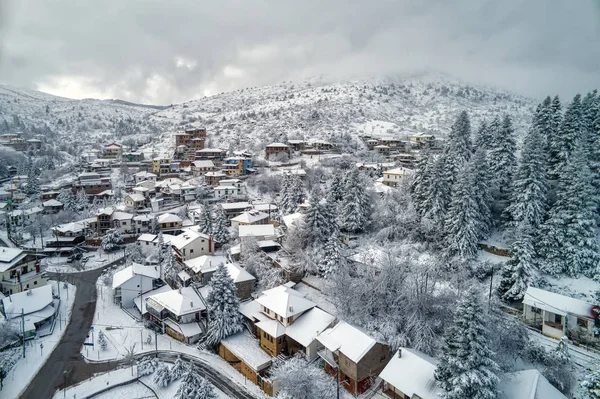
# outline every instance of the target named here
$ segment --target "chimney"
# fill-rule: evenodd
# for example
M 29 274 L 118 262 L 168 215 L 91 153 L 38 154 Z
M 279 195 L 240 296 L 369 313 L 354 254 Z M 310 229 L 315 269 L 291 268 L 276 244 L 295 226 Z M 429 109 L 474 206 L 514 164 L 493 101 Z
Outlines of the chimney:
M 399 349 L 398 352 L 398 358 L 401 358 L 402 356 L 402 349 Z
M 289 311 L 292 312 L 293 312 L 293 306 L 289 306 Z

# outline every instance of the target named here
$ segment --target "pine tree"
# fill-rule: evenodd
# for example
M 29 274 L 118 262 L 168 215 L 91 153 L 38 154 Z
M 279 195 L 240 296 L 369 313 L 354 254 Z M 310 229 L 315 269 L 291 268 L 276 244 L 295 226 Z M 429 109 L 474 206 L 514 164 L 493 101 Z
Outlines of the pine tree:
M 215 209 L 214 213 L 215 217 L 213 222 L 213 226 L 212 233 L 214 240 L 221 244 L 224 244 L 228 242 L 230 238 L 229 229 L 229 221 L 224 213 L 220 209 Z
M 284 175 L 279 195 L 279 208 L 284 215 L 287 214 L 293 213 L 296 207 L 294 200 L 291 195 L 291 185 L 292 183 L 290 175 Z
M 62 189 L 59 194 L 56 198 L 57 201 L 61 202 L 64 206 L 64 210 L 68 212 L 76 212 L 77 210 L 76 199 L 71 190 L 69 189 Z
M 98 343 L 102 351 L 106 351 L 108 347 L 108 343 L 104 333 L 102 330 L 99 330 L 98 337 Z
M 411 195 L 415 208 L 421 216 L 424 211 L 423 204 L 426 199 L 425 194 L 432 183 L 432 173 L 435 162 L 434 158 L 428 151 L 424 152 L 422 157 L 419 161 L 416 166 L 411 184 Z
M 476 204 L 477 202 L 478 222 L 478 239 L 484 239 L 488 237 L 493 221 L 490 208 L 492 203 L 491 190 L 489 184 L 489 169 L 485 150 L 479 147 L 475 152 L 472 159 L 473 187 L 473 193 Z
M 101 242 L 101 247 L 104 251 L 109 252 L 113 251 L 119 248 L 123 241 L 123 237 L 118 229 L 109 229 L 105 234 Z
M 423 192 L 423 201 L 419 209 L 422 209 L 422 217 L 432 221 L 433 225 L 443 227 L 444 221 L 446 217 L 446 213 L 450 202 L 450 188 L 448 180 L 445 176 L 446 171 L 445 164 L 445 157 L 441 156 L 433 162 L 429 183 Z
M 171 375 L 169 366 L 165 363 L 161 363 L 156 370 L 153 375 L 152 380 L 158 387 L 165 388 L 168 386 L 171 381 Z
M 141 377 L 153 374 L 156 370 L 158 367 L 158 361 L 154 358 L 150 357 L 146 357 L 139 361 L 138 364 L 138 375 Z
M 153 215 L 150 221 L 149 228 L 149 233 L 152 234 L 159 234 L 160 232 L 160 227 L 157 216 L 155 215 Z
M 501 213 L 510 197 L 512 183 L 517 164 L 516 155 L 516 143 L 511 118 L 506 114 L 502 120 L 500 128 L 495 131 L 494 143 L 490 151 L 489 158 L 490 171 L 492 175 L 493 189 L 492 191 L 494 199 L 499 202 L 499 213 Z
M 600 364 L 596 364 L 593 369 L 589 369 L 583 378 L 580 383 L 579 393 L 580 393 L 579 399 L 600 399 Z
M 36 174 L 32 174 L 28 176 L 26 190 L 25 190 L 27 195 L 31 196 L 35 196 L 39 194 L 40 193 L 40 189 L 39 180 Z
M 181 267 L 177 259 L 173 248 L 169 245 L 168 250 L 167 248 L 166 254 L 162 268 L 164 272 L 164 278 L 169 281 L 172 286 L 178 284 L 177 276 L 180 271 Z
M 187 369 L 186 364 L 181 358 L 181 356 L 178 356 L 173 366 L 170 370 L 171 380 L 177 380 L 181 378 L 183 376 Z
M 581 273 L 596 274 L 599 260 L 595 231 L 594 211 L 596 207 L 591 179 L 592 179 L 585 157 L 585 151 L 578 144 L 561 172 L 556 193 L 556 201 L 548 213 L 548 218 L 542 226 L 541 242 L 539 252 L 544 258 L 542 268 L 549 273 L 556 275 L 563 273 L 573 276 L 577 276 Z
M 561 132 L 560 128 L 563 120 L 562 107 L 559 97 L 555 95 L 549 108 L 549 129 L 547 133 L 548 141 L 547 159 L 548 165 L 548 180 L 556 180 L 559 178 L 558 173 L 560 161 L 561 143 Z
M 343 219 L 342 226 L 345 231 L 357 233 L 364 231 L 370 221 L 371 213 L 371 207 L 370 196 L 368 191 L 358 169 L 354 168 L 348 175 L 345 190 L 345 195 L 342 204 Z
M 343 200 L 344 194 L 344 180 L 342 175 L 340 171 L 336 170 L 333 175 L 330 186 L 328 199 L 329 198 L 335 202 L 339 202 Z
M 500 136 L 502 128 L 502 122 L 499 116 L 496 116 L 488 126 L 488 137 L 489 141 L 486 149 L 491 150 L 499 146 L 500 142 L 497 141 Z
M 481 123 L 475 136 L 474 145 L 474 150 L 481 149 L 485 151 L 489 149 L 489 146 L 492 141 L 491 131 L 486 121 L 484 119 Z
M 217 399 L 218 397 L 212 385 L 206 379 L 202 377 L 194 366 L 189 363 L 185 372 L 182 376 L 180 385 L 174 397 L 176 399 Z
M 498 290 L 503 300 L 508 301 L 521 301 L 526 290 L 531 285 L 533 269 L 536 267 L 536 255 L 534 245 L 534 233 L 529 225 L 520 225 L 516 232 L 516 236 L 511 248 L 512 255 L 510 259 L 503 268 L 501 281 Z
M 462 258 L 471 259 L 476 256 L 480 225 L 480 218 L 478 206 L 473 190 L 474 186 L 474 177 L 470 164 L 466 162 L 459 171 L 456 183 L 453 187 L 452 196 L 444 224 L 444 233 L 446 249 L 449 256 L 458 256 Z
M 566 167 L 579 140 L 585 140 L 585 131 L 583 123 L 581 100 L 581 95 L 577 94 L 569 105 L 566 110 L 559 129 L 558 142 L 555 143 L 557 154 L 557 162 L 552 173 L 560 178 L 561 171 Z
M 338 229 L 329 236 L 323 247 L 323 256 L 319 264 L 319 274 L 325 278 L 332 276 L 335 276 L 341 265 L 344 260 L 342 253 L 342 239 Z
M 547 194 L 549 185 L 546 178 L 546 172 L 547 168 L 543 146 L 543 139 L 537 127 L 533 126 L 524 140 L 523 148 L 514 181 L 511 198 L 511 202 L 506 211 L 511 226 L 515 228 L 518 226 L 526 227 L 533 232 L 537 230 L 544 220 L 547 210 Z
M 239 301 L 235 284 L 229 275 L 225 265 L 219 265 L 210 282 L 212 289 L 206 298 L 209 306 L 210 319 L 207 331 L 202 344 L 215 349 L 220 342 L 224 338 L 243 330 L 243 320 L 239 310 Z
M 322 200 L 320 190 L 317 188 L 311 193 L 310 206 L 305 218 L 305 222 L 304 227 L 311 238 L 318 243 L 324 243 L 337 228 L 337 224 L 336 215 L 333 206 L 329 204 L 326 200 Z
M 593 118 L 588 135 L 588 159 L 590 171 L 592 175 L 592 182 L 596 196 L 596 207 L 600 208 L 600 96 L 597 96 L 593 111 L 590 111 L 593 116 Z
M 472 148 L 471 139 L 471 133 L 470 120 L 466 111 L 462 111 L 452 126 L 447 141 L 445 151 L 445 165 L 447 172 L 446 176 L 448 180 L 448 185 L 452 186 L 454 183 L 459 170 L 464 163 L 470 160 Z
M 291 190 L 289 195 L 295 207 L 303 202 L 305 198 L 304 185 L 299 175 L 292 175 L 289 189 Z
M 497 386 L 499 379 L 496 374 L 499 370 L 498 366 L 492 359 L 493 354 L 488 346 L 488 340 L 485 327 L 485 312 L 476 289 L 471 287 L 459 303 L 454 318 L 454 323 L 447 331 L 444 337 L 443 355 L 436 369 L 435 377 L 444 391 L 443 397 L 447 399 L 495 399 L 499 392 Z
M 204 234 L 210 235 L 212 233 L 213 223 L 211 214 L 210 209 L 207 205 L 204 205 L 197 224 L 199 227 L 199 231 Z

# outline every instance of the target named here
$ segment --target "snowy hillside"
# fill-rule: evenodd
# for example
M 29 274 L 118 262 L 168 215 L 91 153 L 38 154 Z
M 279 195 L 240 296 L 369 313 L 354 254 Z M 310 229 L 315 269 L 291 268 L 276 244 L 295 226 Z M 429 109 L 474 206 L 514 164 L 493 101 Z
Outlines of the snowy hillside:
M 174 145 L 172 134 L 185 127 L 205 126 L 209 133 L 209 146 L 217 147 L 260 150 L 266 142 L 283 141 L 287 138 L 307 138 L 316 137 L 343 144 L 347 149 L 360 147 L 358 135 L 391 135 L 400 136 L 426 131 L 443 137 L 460 110 L 468 110 L 475 125 L 483 118 L 490 119 L 499 112 L 513 115 L 518 133 L 522 134 L 535 104 L 534 100 L 491 89 L 475 87 L 441 76 L 420 77 L 375 79 L 328 83 L 315 79 L 240 90 L 191 101 L 166 108 L 133 104 L 115 100 L 72 100 L 30 90 L 0 86 L 0 131 L 23 130 L 47 135 L 70 144 L 85 144 L 130 138 L 140 143 L 162 143 L 157 147 L 166 150 Z M 19 123 L 27 128 L 19 129 Z
M 326 83 L 315 80 L 300 82 L 288 82 L 271 86 L 238 90 L 180 104 L 152 115 L 151 120 L 169 120 L 176 126 L 206 126 L 213 140 L 211 145 L 226 147 L 231 144 L 238 148 L 259 149 L 266 142 L 283 141 L 287 138 L 307 138 L 316 137 L 346 144 L 362 135 L 403 135 L 421 132 L 431 132 L 440 136 L 445 135 L 459 111 L 467 109 L 476 125 L 483 118 L 491 119 L 497 113 L 509 113 L 514 116 L 516 128 L 522 134 L 531 117 L 531 112 L 536 102 L 530 99 L 499 91 L 468 86 L 444 77 L 437 76 L 424 78 L 363 80 L 334 83 Z

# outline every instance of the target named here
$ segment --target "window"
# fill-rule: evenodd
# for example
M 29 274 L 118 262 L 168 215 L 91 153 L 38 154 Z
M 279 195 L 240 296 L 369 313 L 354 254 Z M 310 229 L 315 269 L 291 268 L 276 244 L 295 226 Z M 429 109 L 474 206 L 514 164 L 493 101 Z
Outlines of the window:
M 588 327 L 587 319 L 583 318 L 577 318 L 577 324 L 579 327 L 586 328 Z
M 193 254 L 194 250 L 192 249 L 190 249 L 190 254 Z M 184 249 L 184 251 L 185 251 L 185 250 Z
M 562 323 L 562 316 L 557 314 L 555 314 L 555 318 L 554 319 L 555 323 Z
M 348 358 L 346 358 L 345 361 L 345 365 L 346 367 L 350 367 L 350 362 Z
M 34 280 L 34 285 L 37 285 L 38 283 L 37 279 L 35 282 Z
M 381 362 L 385 361 L 386 357 L 385 353 L 384 355 L 383 353 L 380 358 L 380 362 Z

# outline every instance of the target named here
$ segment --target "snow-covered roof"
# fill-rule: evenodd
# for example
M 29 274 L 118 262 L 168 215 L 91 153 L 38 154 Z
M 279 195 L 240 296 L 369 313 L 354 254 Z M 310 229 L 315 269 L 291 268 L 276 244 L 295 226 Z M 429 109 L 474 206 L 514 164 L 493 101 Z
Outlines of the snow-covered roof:
M 42 203 L 43 206 L 46 207 L 59 207 L 64 205 L 61 202 L 54 199 L 52 199 Z
M 270 224 L 265 225 L 243 225 L 239 226 L 239 237 L 266 237 L 275 236 L 274 226 Z
M 567 397 L 554 387 L 549 382 L 538 370 L 533 369 L 529 370 L 525 370 L 512 373 L 506 373 L 501 378 L 500 387 L 504 393 L 499 397 L 502 399 L 567 399 Z
M 212 160 L 198 160 L 198 161 L 191 162 L 193 166 L 199 168 L 207 168 L 207 167 L 211 168 L 215 166 Z
M 227 269 L 229 276 L 233 279 L 234 283 L 249 281 L 255 280 L 255 277 L 244 269 L 237 265 L 232 263 L 227 263 L 225 266 Z
M 220 204 L 223 209 L 226 210 L 247 209 L 253 208 L 251 204 L 247 202 L 233 202 L 231 203 L 224 203 Z
M 283 143 L 274 142 L 276 143 L 272 143 L 266 146 L 267 147 L 283 147 L 288 148 L 289 146 Z
M 262 321 L 255 324 L 257 328 L 258 328 L 270 335 L 271 337 L 278 338 L 285 335 L 286 328 L 276 320 L 268 319 L 269 320 Z
M 171 291 L 171 287 L 166 284 L 154 290 L 148 292 L 140 296 L 135 297 L 134 300 L 134 304 L 135 306 L 142 314 L 143 315 L 147 313 L 146 307 L 146 303 L 145 299 L 150 296 L 169 291 Z M 142 302 L 142 298 L 144 299 Z
M 337 325 L 322 332 L 317 338 L 326 348 L 333 352 L 338 351 L 342 353 L 355 363 L 358 363 L 363 357 L 377 342 L 377 341 L 360 329 L 349 324 L 341 320 Z
M 277 211 L 278 209 L 277 205 L 268 203 L 263 203 L 259 204 L 253 203 L 252 206 L 253 209 L 258 211 L 265 212 L 270 212 Z
M 316 338 L 319 333 L 331 326 L 336 317 L 316 307 L 314 307 L 302 315 L 289 326 L 286 329 L 286 335 L 293 339 L 305 347 L 309 346 Z
M 47 306 L 53 303 L 52 289 L 52 285 L 48 284 L 37 288 L 10 295 L 2 299 L 5 315 L 6 313 L 7 318 L 13 318 L 20 317 L 22 310 L 26 315 L 43 309 Z
M 158 217 L 158 222 L 161 223 L 177 223 L 182 222 L 182 219 L 178 216 L 173 214 L 167 213 L 163 214 Z
M 198 153 L 220 153 L 225 151 L 217 148 L 204 148 L 204 149 L 196 151 Z
M 281 247 L 281 244 L 274 240 L 260 240 L 262 241 L 258 241 L 257 244 L 260 247 L 258 248 L 277 247 Z
M 186 229 L 180 234 L 176 236 L 172 239 L 170 243 L 176 248 L 180 250 L 196 240 L 199 239 L 209 240 L 210 236 L 203 234 L 191 229 Z
M 185 270 L 181 270 L 177 275 L 180 280 L 184 282 L 190 280 L 191 278 L 191 277 Z
M 145 233 L 143 234 L 142 234 L 138 237 L 137 241 L 149 242 L 153 242 L 157 237 L 157 235 Z
M 223 339 L 221 343 L 233 354 L 249 366 L 256 371 L 260 371 L 270 366 L 272 362 L 272 358 L 260 347 L 259 341 L 244 332 L 240 332 Z
M 0 250 L 0 273 L 8 270 L 28 255 L 22 249 L 16 248 L 12 248 L 2 247 Z
M 264 219 L 266 219 L 270 216 L 268 214 L 264 213 L 255 210 L 249 211 L 244 212 L 230 220 L 235 221 L 241 223 L 246 223 L 251 224 Z
M 219 171 L 210 171 L 212 172 L 207 172 L 205 175 L 205 177 L 222 177 L 226 176 L 223 172 Z
M 195 273 L 204 273 L 216 270 L 219 265 L 228 263 L 228 259 L 224 256 L 210 255 L 205 255 L 185 261 L 184 264 L 189 268 Z
M 212 189 L 216 191 L 220 190 L 224 190 L 226 191 L 228 190 L 237 191 L 238 189 L 237 187 L 226 185 L 220 185 L 215 187 Z
M 133 194 L 128 194 L 128 197 L 134 202 L 141 202 L 145 201 L 145 197 L 141 194 L 137 193 L 131 193 Z
M 193 337 L 199 335 L 203 333 L 201 326 L 197 322 L 185 323 L 177 323 L 170 319 L 164 320 L 165 324 L 175 331 L 180 332 L 185 338 Z
M 118 272 L 113 275 L 113 279 L 112 288 L 117 288 L 123 285 L 124 283 L 137 276 L 142 276 L 153 279 L 158 279 L 160 276 L 160 272 L 157 266 L 145 266 L 137 263 L 133 263 L 133 264 Z
M 271 319 L 262 312 L 262 305 L 255 300 L 251 300 L 240 305 L 239 310 L 240 313 L 249 319 L 253 321 L 257 320 L 262 321 L 270 320 Z
M 282 216 L 282 220 L 286 227 L 288 228 L 292 227 L 293 224 L 296 220 L 303 219 L 305 214 L 298 212 L 295 213 L 290 214 Z
M 420 398 L 425 399 L 438 399 L 441 391 L 436 385 L 434 374 L 436 367 L 436 360 L 418 351 L 411 349 L 401 348 L 392 358 L 380 374 L 379 377 L 409 397 L 416 395 Z
M 199 312 L 206 309 L 204 303 L 192 287 L 186 287 L 169 291 L 152 295 L 147 298 L 147 301 L 153 301 L 167 309 L 172 313 L 178 316 Z
M 153 217 L 151 215 L 145 214 L 142 214 L 134 216 L 133 220 L 136 221 L 148 221 L 152 220 Z
M 141 171 L 136 173 L 133 175 L 139 178 L 153 178 L 157 177 L 157 175 L 153 173 L 145 171 Z
M 139 192 L 147 192 L 151 190 L 147 187 L 143 186 L 137 186 L 132 188 L 132 191 Z
M 592 312 L 593 305 L 581 300 L 558 294 L 534 287 L 528 287 L 523 299 L 523 304 L 524 304 L 564 316 L 568 314 L 592 319 L 596 316 Z
M 411 169 L 400 167 L 399 168 L 391 169 L 382 173 L 385 175 L 398 175 L 402 176 L 415 174 L 413 173 L 415 172 Z
M 113 213 L 113 219 L 116 220 L 128 220 L 133 219 L 133 214 L 125 212 L 120 212 L 118 211 Z
M 276 314 L 285 318 L 300 314 L 316 306 L 315 303 L 302 297 L 300 293 L 295 294 L 295 290 L 283 286 L 283 289 L 272 289 L 263 292 L 263 295 L 256 299 L 257 302 Z

